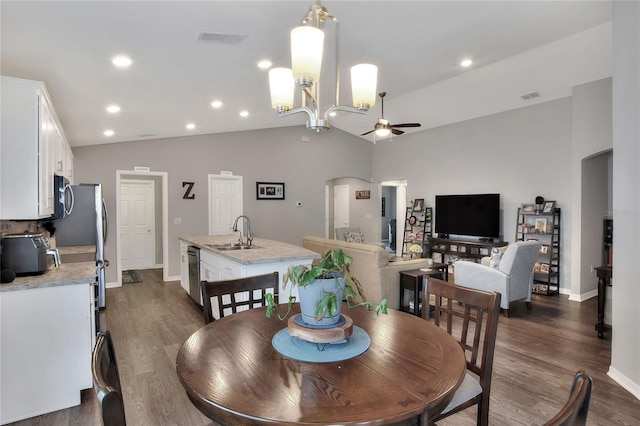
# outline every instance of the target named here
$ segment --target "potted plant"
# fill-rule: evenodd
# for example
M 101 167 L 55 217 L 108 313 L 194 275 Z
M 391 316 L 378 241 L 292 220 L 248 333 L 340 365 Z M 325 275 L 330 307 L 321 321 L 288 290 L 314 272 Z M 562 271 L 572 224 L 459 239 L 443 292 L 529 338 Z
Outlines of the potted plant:
M 299 295 L 303 321 L 312 325 L 330 325 L 335 323 L 339 320 L 343 298 L 346 299 L 348 307 L 351 308 L 363 306 L 367 311 L 373 309 L 373 303 L 366 300 L 362 287 L 356 278 L 349 273 L 349 266 L 354 260 L 339 248 L 328 251 L 321 259 L 310 266 L 302 265 L 290 266 L 283 278 L 284 286 L 291 282 L 290 290 L 297 285 Z M 265 295 L 267 306 L 266 317 L 271 317 L 275 311 L 280 320 L 284 320 L 289 314 L 296 299 L 290 292 L 287 312 L 282 316 L 272 294 Z M 387 300 L 383 299 L 375 308 L 376 314 L 387 313 Z M 364 301 L 353 305 L 351 303 L 352 298 L 356 296 L 353 286 L 357 288 L 359 294 Z

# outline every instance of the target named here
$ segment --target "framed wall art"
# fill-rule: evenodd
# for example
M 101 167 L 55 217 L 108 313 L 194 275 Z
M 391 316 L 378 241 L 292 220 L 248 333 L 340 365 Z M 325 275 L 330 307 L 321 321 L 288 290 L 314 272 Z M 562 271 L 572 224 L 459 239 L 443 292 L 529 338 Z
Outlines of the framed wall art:
M 285 183 L 263 182 L 256 182 L 256 200 L 285 200 Z
M 358 199 L 370 199 L 370 190 L 357 190 L 359 191 L 355 191 L 355 198 Z

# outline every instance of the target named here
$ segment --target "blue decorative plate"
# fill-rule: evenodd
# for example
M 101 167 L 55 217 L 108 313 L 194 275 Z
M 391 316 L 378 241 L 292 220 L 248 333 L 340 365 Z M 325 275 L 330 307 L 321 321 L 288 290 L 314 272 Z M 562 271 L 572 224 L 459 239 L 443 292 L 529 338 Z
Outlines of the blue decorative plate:
M 371 343 L 370 336 L 361 328 L 353 325 L 353 334 L 344 341 L 336 343 L 320 344 L 304 341 L 289 335 L 287 327 L 277 332 L 272 339 L 272 344 L 275 350 L 285 356 L 300 361 L 324 363 L 341 361 L 353 358 L 367 351 Z
M 297 314 L 293 317 L 293 321 L 298 325 L 305 328 L 316 329 L 325 329 L 339 327 L 345 324 L 346 320 L 345 320 L 344 316 L 340 315 L 340 317 L 336 323 L 332 324 L 309 324 L 304 321 L 301 314 Z

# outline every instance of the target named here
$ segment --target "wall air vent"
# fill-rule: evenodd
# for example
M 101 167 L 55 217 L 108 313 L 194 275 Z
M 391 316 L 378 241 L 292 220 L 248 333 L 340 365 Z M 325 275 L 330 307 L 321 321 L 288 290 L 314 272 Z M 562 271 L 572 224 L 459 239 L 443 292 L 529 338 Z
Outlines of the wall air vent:
M 196 40 L 210 43 L 225 44 L 234 45 L 242 43 L 246 39 L 247 35 L 245 34 L 218 33 L 212 32 L 201 32 L 198 36 Z
M 521 96 L 522 99 L 525 100 L 529 100 L 540 97 L 540 93 L 538 92 L 532 92 Z

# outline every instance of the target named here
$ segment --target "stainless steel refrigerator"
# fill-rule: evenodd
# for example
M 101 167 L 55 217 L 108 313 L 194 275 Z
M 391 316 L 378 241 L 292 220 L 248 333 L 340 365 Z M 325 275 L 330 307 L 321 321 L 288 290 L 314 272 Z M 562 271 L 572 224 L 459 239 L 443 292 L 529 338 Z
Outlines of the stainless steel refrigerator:
M 73 193 L 73 209 L 64 218 L 56 220 L 55 225 L 56 229 L 55 234 L 57 246 L 61 247 L 94 245 L 98 282 L 98 306 L 102 308 L 106 307 L 105 298 L 105 269 L 109 263 L 105 258 L 105 245 L 107 241 L 109 223 L 106 206 L 102 194 L 102 188 L 100 184 L 82 184 L 71 186 Z

